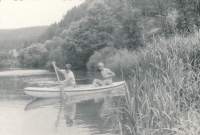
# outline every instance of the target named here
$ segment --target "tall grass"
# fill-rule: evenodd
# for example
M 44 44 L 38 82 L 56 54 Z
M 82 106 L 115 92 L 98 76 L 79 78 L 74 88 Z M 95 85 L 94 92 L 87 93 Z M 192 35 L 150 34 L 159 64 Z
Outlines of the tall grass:
M 200 44 L 200 33 L 197 33 L 187 38 L 177 35 L 170 39 L 160 38 L 148 44 L 148 48 L 141 49 L 139 53 L 131 55 L 129 51 L 124 54 L 126 55 L 116 54 L 113 58 L 115 68 L 117 63 L 123 65 L 122 68 L 126 68 L 126 71 L 130 79 L 127 83 L 128 87 L 126 90 L 126 102 L 120 106 L 120 109 L 114 109 L 112 115 L 116 121 L 118 121 L 121 128 L 121 134 L 148 135 L 200 135 L 200 130 L 199 97 L 199 84 L 200 80 L 199 76 Z M 113 70 L 111 63 L 107 65 Z M 117 57 L 121 58 L 120 60 L 116 60 Z M 122 59 L 126 62 L 120 62 Z M 126 56 L 130 56 L 125 60 Z

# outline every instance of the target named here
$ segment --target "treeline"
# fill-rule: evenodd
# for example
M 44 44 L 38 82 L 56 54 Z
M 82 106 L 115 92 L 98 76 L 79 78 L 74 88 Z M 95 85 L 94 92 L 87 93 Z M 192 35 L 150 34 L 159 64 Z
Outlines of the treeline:
M 26 46 L 33 44 L 31 43 L 37 42 L 38 38 L 48 27 L 46 26 L 38 26 L 36 27 L 21 28 L 17 29 L 4 29 L 0 30 L 0 52 L 8 52 L 14 49 L 19 50 L 23 48 L 24 47 L 28 47 Z
M 122 49 L 124 48 L 132 51 L 145 46 L 159 35 L 164 36 L 168 38 L 178 33 L 187 36 L 199 29 L 200 19 L 199 20 L 200 10 L 200 5 L 198 1 L 178 0 L 170 0 L 166 1 L 162 0 L 87 0 L 79 6 L 75 7 L 68 11 L 61 21 L 59 23 L 55 23 L 48 27 L 46 31 L 42 34 L 34 44 L 21 50 L 18 57 L 19 62 L 22 67 L 43 68 L 51 68 L 51 62 L 55 60 L 60 68 L 66 63 L 71 63 L 74 67 L 79 66 L 87 66 L 87 68 L 96 68 L 96 63 L 99 61 L 107 62 L 110 57 L 112 57 Z
M 0 30 L 0 68 L 12 68 L 19 67 L 21 66 L 18 60 L 17 59 L 18 51 L 31 45 L 38 40 L 38 36 L 42 34 L 47 28 L 47 26 L 36 26 L 38 27 L 33 27 L 14 29 L 4 29 Z

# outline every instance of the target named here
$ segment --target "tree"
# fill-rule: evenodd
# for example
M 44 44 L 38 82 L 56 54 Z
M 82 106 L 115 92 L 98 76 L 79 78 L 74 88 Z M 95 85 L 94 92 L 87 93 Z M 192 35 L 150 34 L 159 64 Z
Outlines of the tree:
M 52 68 L 52 61 L 55 61 L 57 66 L 63 68 L 65 67 L 63 66 L 67 63 L 62 62 L 65 61 L 63 59 L 63 55 L 60 47 L 59 47 L 55 49 L 50 52 L 48 59 L 48 61 L 45 66 L 47 68 Z
M 46 64 L 48 60 L 49 53 L 45 47 L 43 46 L 45 45 L 39 44 L 35 44 L 27 48 L 21 50 L 19 53 L 18 59 L 22 67 L 41 68 L 43 68 Z
M 94 52 L 96 50 L 98 50 L 107 46 L 113 46 L 113 38 L 114 28 L 116 24 L 117 24 L 115 20 L 110 14 L 109 8 L 102 2 L 98 2 L 90 5 L 90 7 L 86 10 L 87 15 L 86 17 L 72 24 L 66 32 L 65 35 L 67 35 L 65 39 L 65 44 L 62 45 L 63 54 L 67 62 L 69 62 L 69 61 L 75 65 L 80 66 L 85 65 L 89 58 Z
M 55 24 L 51 24 L 47 29 L 42 35 L 38 37 L 38 41 L 39 43 L 43 43 L 47 40 L 51 40 L 55 35 L 56 31 L 58 28 L 58 27 L 57 23 L 53 23 Z
M 55 37 L 51 40 L 47 40 L 44 44 L 45 48 L 49 51 L 51 51 L 58 48 L 59 47 L 63 44 L 64 44 L 64 40 L 62 38 L 58 37 Z
M 55 37 L 51 40 L 49 40 L 44 43 L 45 48 L 47 49 L 49 53 L 47 65 L 46 63 L 45 67 L 47 68 L 51 68 L 52 66 L 52 61 L 56 61 L 56 62 L 59 67 L 63 67 L 64 65 L 63 61 L 63 57 L 61 49 L 61 45 L 64 44 L 64 40 L 62 38 L 58 37 Z

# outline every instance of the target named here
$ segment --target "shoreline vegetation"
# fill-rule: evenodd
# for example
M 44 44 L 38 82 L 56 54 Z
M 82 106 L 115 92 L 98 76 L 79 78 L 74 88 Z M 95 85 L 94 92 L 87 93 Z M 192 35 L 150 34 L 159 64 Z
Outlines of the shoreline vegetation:
M 121 134 L 126 135 L 134 134 L 135 135 L 161 135 L 165 134 L 182 135 L 198 135 L 200 132 L 200 125 L 199 120 L 200 116 L 199 109 L 200 105 L 199 94 L 200 77 L 199 60 L 198 55 L 200 51 L 200 34 L 199 32 L 186 38 L 179 35 L 177 35 L 169 39 L 161 38 L 149 44 L 147 49 L 141 50 L 133 58 L 133 59 L 123 64 L 126 65 L 133 60 L 134 64 L 129 66 L 127 70 L 129 75 L 129 80 L 127 81 L 128 89 L 126 92 L 126 102 L 118 101 L 118 106 L 108 110 L 109 114 L 105 117 L 115 119 L 117 124 L 121 130 Z
M 200 1 L 195 1 L 181 0 L 182 1 L 170 0 L 166 1 L 162 0 L 141 0 L 137 1 L 131 0 L 86 0 L 84 3 L 69 10 L 59 23 L 55 23 L 49 26 L 38 39 L 37 41 L 22 48 L 19 51 L 17 56 L 9 55 L 6 52 L 0 53 L 0 67 L 8 67 L 15 63 L 16 67 L 53 69 L 51 62 L 56 61 L 58 67 L 62 68 L 65 63 L 69 63 L 75 67 L 81 67 L 84 65 L 88 70 L 98 69 L 97 64 L 100 60 L 107 67 L 120 76 L 123 74 L 124 78 L 127 82 L 128 88 L 125 101 L 118 101 L 118 106 L 114 108 L 109 108 L 107 118 L 112 118 L 119 127 L 121 134 L 126 135 L 162 135 L 166 134 L 181 135 L 196 135 L 200 134 L 199 97 L 200 65 Z

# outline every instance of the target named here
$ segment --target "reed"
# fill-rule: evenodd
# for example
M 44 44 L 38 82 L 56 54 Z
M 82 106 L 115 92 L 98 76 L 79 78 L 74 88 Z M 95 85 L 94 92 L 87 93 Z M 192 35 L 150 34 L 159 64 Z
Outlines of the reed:
M 199 117 L 200 119 L 199 108 L 199 85 L 200 79 L 199 75 L 200 49 L 200 33 L 198 32 L 187 38 L 177 35 L 170 39 L 160 38 L 147 45 L 148 47 L 140 50 L 140 53 L 134 54 L 132 58 L 134 62 L 128 70 L 130 79 L 127 81 L 128 89 L 126 89 L 126 101 L 118 105 L 117 110 L 116 108 L 109 114 L 109 118 L 113 118 L 120 124 L 121 134 L 128 135 L 167 135 L 200 135 L 200 124 Z

